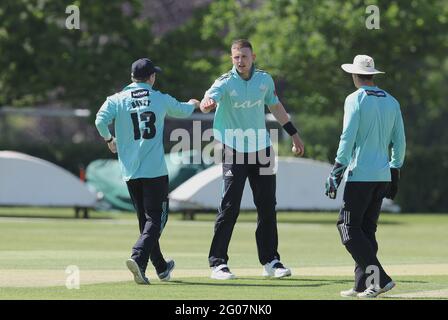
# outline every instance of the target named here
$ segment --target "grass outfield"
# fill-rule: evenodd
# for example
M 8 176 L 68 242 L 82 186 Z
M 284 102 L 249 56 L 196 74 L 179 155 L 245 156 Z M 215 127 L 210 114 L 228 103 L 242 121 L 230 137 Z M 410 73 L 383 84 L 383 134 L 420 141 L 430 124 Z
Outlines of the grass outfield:
M 199 300 L 216 299 L 276 299 L 287 300 L 310 299 L 340 299 L 339 292 L 352 286 L 353 260 L 341 244 L 335 224 L 337 213 L 278 213 L 279 250 L 283 262 L 293 269 L 293 277 L 274 281 L 260 276 L 262 271 L 257 259 L 255 239 L 255 214 L 247 213 L 241 215 L 235 228 L 229 251 L 229 265 L 238 278 L 230 281 L 214 281 L 210 279 L 207 257 L 213 230 L 214 215 L 198 215 L 196 221 L 183 221 L 178 213 L 171 215 L 161 240 L 162 249 L 166 257 L 173 257 L 177 263 L 171 282 L 163 283 L 158 280 L 152 268 L 147 269 L 152 285 L 148 286 L 137 286 L 124 264 L 138 235 L 137 222 L 133 214 L 93 213 L 94 219 L 73 219 L 73 211 L 69 209 L 50 209 L 0 208 L 0 299 L 195 299 Z M 421 214 L 417 215 L 401 215 L 382 214 L 377 237 L 380 245 L 379 257 L 386 269 L 397 283 L 397 287 L 387 295 L 383 299 L 448 299 L 448 215 Z M 67 289 L 65 285 L 67 277 L 66 268 L 72 265 L 78 266 L 80 274 L 80 289 Z

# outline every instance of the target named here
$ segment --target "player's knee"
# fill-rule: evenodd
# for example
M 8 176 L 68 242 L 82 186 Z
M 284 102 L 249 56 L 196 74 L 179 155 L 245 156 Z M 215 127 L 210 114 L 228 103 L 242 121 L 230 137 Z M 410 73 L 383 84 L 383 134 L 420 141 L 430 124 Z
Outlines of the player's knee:
M 263 196 L 265 197 L 260 197 L 254 198 L 254 203 L 258 211 L 259 210 L 264 210 L 275 211 L 276 204 L 277 204 L 275 196 Z
M 217 222 L 234 222 L 237 220 L 239 213 L 239 208 L 229 204 L 230 205 L 221 205 L 217 218 Z
M 347 224 L 343 223 L 339 223 L 338 222 L 337 227 L 340 237 L 341 241 L 343 245 L 347 246 L 347 244 L 353 238 L 352 235 L 351 229 Z
M 364 223 L 362 227 L 362 229 L 366 235 L 370 235 L 370 236 L 375 234 L 377 230 L 377 225 L 375 224 L 368 224 Z

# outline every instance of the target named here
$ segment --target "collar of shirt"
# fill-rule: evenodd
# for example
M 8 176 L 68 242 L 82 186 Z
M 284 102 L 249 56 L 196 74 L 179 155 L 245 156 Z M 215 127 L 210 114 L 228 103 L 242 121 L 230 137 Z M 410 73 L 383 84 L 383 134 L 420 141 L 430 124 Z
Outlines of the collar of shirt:
M 255 71 L 255 65 L 253 64 L 251 68 L 250 75 L 251 76 L 247 79 L 243 79 L 240 75 L 235 66 L 234 65 L 231 72 L 238 78 L 242 80 L 247 81 L 251 79 Z
M 360 87 L 363 89 L 367 89 L 367 90 L 371 89 L 375 89 L 379 87 L 375 86 L 370 86 L 364 85 Z
M 132 82 L 123 89 L 124 90 L 126 90 L 136 88 L 141 88 L 148 89 L 152 90 L 152 86 L 147 83 L 141 82 Z

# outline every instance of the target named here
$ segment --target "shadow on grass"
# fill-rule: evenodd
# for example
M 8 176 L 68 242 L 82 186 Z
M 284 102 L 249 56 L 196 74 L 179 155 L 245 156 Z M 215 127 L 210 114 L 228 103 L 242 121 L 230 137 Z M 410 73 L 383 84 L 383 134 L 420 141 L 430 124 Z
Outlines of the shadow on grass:
M 0 218 L 18 218 L 35 219 L 33 218 L 42 219 L 56 219 L 77 220 L 110 220 L 114 219 L 113 217 L 109 216 L 103 216 L 103 217 L 94 215 L 96 216 L 93 217 L 89 216 L 90 217 L 86 219 L 82 217 L 82 215 L 78 218 L 76 218 L 74 212 L 73 215 L 55 215 L 47 214 L 49 215 L 41 214 L 9 214 L 0 214 Z
M 335 218 L 334 221 L 326 220 L 317 220 L 319 219 L 314 220 L 302 219 L 304 220 L 290 219 L 284 218 L 278 219 L 278 223 L 290 223 L 295 224 L 293 223 L 300 224 L 317 224 L 332 225 L 336 226 L 337 218 L 337 214 L 335 214 Z M 380 221 L 379 220 L 378 225 L 401 225 L 405 224 L 404 222 L 392 221 Z
M 289 288 L 321 287 L 338 284 L 343 284 L 352 283 L 354 280 L 343 280 L 321 279 L 311 279 L 313 280 L 305 279 L 276 279 L 276 283 L 272 283 L 272 279 L 261 279 L 261 280 L 250 278 L 239 278 L 232 280 L 228 280 L 224 282 L 197 282 L 186 280 L 174 280 L 170 281 L 171 283 L 198 286 L 204 286 L 227 287 L 250 287 Z M 237 280 L 248 281 L 259 281 L 259 283 L 242 283 Z M 305 283 L 311 281 L 320 283 Z M 262 282 L 269 282 L 270 283 L 264 283 Z
M 338 212 L 330 213 L 321 213 L 317 214 L 309 213 L 309 216 L 304 217 L 304 213 L 300 213 L 300 216 L 293 212 L 289 213 L 282 212 L 278 212 L 277 217 L 278 223 L 305 224 L 315 224 L 332 225 L 336 225 L 338 217 Z M 206 222 L 215 222 L 216 217 L 216 213 L 206 212 L 199 212 L 195 213 L 193 219 L 185 218 L 176 211 L 176 218 L 180 220 L 205 221 Z M 257 217 L 256 213 L 248 212 L 241 212 L 238 218 L 238 222 L 252 222 L 256 221 Z M 381 217 L 378 223 L 380 225 L 402 225 L 407 223 L 401 219 L 401 221 L 388 219 L 382 220 L 381 221 Z
M 398 280 L 394 282 L 399 283 L 404 283 L 411 284 L 415 283 L 420 284 L 425 284 L 429 283 L 428 281 L 424 281 L 412 280 Z

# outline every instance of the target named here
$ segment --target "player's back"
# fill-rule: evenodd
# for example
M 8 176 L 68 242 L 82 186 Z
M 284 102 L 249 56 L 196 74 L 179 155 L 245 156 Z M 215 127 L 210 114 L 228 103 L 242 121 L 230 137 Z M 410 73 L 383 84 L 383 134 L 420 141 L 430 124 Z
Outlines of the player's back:
M 166 108 L 163 94 L 153 89 L 148 85 L 144 83 L 132 83 L 121 92 L 113 96 L 117 106 L 117 114 L 115 120 L 115 132 L 117 141 L 118 153 L 120 160 L 126 166 L 125 170 L 129 176 L 133 178 L 146 177 L 156 177 L 166 173 L 163 157 L 164 153 L 163 144 L 163 135 L 164 119 L 166 115 Z M 150 164 L 151 168 L 145 167 L 145 163 Z
M 353 156 L 349 168 L 349 175 L 348 179 L 351 181 L 390 181 L 389 151 L 389 147 L 392 141 L 392 136 L 397 117 L 401 117 L 399 104 L 393 96 L 377 87 L 372 87 L 364 86 L 355 92 L 359 105 L 359 125 L 356 137 Z
M 166 115 L 181 118 L 188 117 L 194 110 L 194 104 L 180 102 L 167 94 L 163 94 L 153 89 L 149 83 L 136 82 L 127 86 L 120 92 L 112 96 L 108 97 L 98 112 L 95 123 L 102 137 L 109 135 L 108 125 L 115 120 L 115 134 L 118 154 L 124 180 L 140 178 L 152 178 L 167 175 L 167 170 L 164 158 L 163 137 L 164 120 Z

